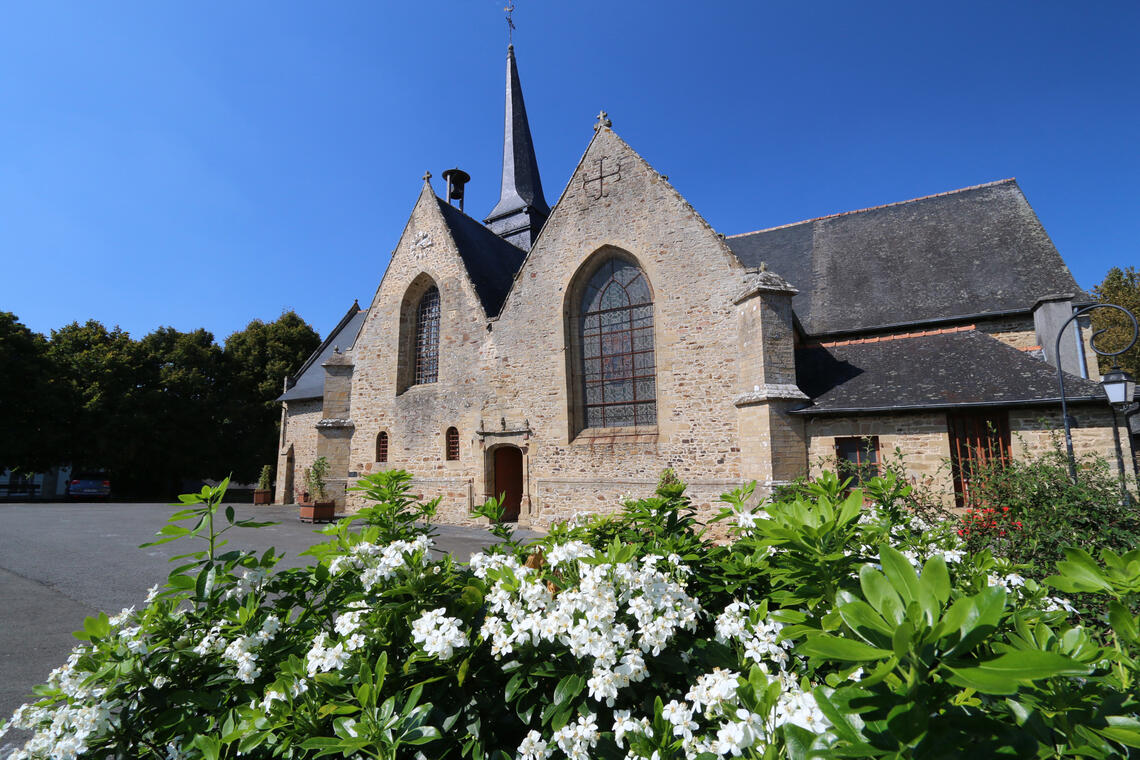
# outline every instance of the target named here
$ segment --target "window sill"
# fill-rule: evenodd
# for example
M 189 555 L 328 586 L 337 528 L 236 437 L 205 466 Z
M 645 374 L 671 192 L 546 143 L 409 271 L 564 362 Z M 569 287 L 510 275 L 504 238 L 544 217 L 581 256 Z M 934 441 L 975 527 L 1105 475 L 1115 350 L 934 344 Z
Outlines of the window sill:
M 653 425 L 600 428 L 587 428 L 579 432 L 572 441 L 572 445 L 589 445 L 634 444 L 656 444 L 658 440 L 658 426 Z
M 438 383 L 438 381 L 434 381 L 429 383 L 421 383 L 410 385 L 396 393 L 396 397 L 400 397 L 410 393 L 424 392 L 429 389 L 433 389 Z

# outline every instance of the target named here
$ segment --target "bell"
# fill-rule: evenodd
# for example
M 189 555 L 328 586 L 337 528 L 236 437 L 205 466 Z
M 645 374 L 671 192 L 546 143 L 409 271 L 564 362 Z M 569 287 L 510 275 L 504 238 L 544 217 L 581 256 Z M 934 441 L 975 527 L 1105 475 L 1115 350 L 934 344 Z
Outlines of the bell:
M 470 175 L 458 168 L 452 168 L 443 172 L 442 176 L 445 180 L 447 184 L 447 199 L 449 203 L 454 200 L 458 200 L 460 210 L 463 211 L 464 186 L 470 179 Z

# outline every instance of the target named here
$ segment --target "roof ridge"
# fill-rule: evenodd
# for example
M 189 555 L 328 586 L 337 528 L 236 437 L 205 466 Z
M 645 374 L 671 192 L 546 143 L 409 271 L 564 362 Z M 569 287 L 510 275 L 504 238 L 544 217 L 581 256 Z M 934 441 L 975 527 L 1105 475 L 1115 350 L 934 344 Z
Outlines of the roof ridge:
M 788 228 L 802 224 L 893 207 L 911 203 L 999 185 L 1016 181 L 1015 177 L 1002 179 L 941 192 L 904 200 L 888 203 L 842 212 L 833 213 L 775 226 L 726 236 L 730 239 Z
M 357 314 L 365 310 L 360 308 L 358 299 L 354 299 L 354 304 L 325 338 L 300 367 L 295 374 L 288 376 L 295 382 L 306 372 L 319 356 Z

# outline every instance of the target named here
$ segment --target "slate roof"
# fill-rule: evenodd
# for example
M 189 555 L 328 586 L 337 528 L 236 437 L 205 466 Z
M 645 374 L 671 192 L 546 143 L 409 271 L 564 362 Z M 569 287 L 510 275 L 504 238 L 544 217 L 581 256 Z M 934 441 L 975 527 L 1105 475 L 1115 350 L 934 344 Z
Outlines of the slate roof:
M 952 322 L 984 315 L 1028 311 L 1045 295 L 1071 294 L 1079 301 L 1087 300 L 1013 178 L 894 204 L 833 215 L 766 230 L 728 237 L 726 241 L 743 265 L 756 268 L 762 261 L 800 290 L 792 306 L 805 333 L 814 336 L 889 328 L 926 322 Z
M 351 348 L 367 316 L 367 310 L 360 309 L 358 303 L 354 303 L 345 316 L 301 367 L 295 376 L 293 385 L 276 400 L 281 401 L 290 401 L 323 398 L 324 380 L 325 374 L 322 364 L 332 356 L 336 347 L 343 352 Z
M 522 92 L 513 45 L 508 46 L 504 141 L 501 190 L 500 199 L 487 217 L 488 221 L 527 207 L 534 208 L 544 215 L 549 215 L 550 210 L 543 193 L 534 146 Z
M 474 219 L 437 197 L 440 210 L 467 270 L 471 281 L 488 317 L 497 316 L 525 256 L 526 252 L 499 237 Z
M 929 409 L 977 406 L 1017 406 L 1060 402 L 1056 368 L 976 330 L 936 331 L 872 342 L 855 340 L 844 345 L 809 345 L 796 350 L 797 385 L 812 399 L 811 405 L 797 413 L 812 415 Z M 1070 402 L 1093 401 L 1108 403 L 1099 383 L 1065 374 L 1066 397 Z

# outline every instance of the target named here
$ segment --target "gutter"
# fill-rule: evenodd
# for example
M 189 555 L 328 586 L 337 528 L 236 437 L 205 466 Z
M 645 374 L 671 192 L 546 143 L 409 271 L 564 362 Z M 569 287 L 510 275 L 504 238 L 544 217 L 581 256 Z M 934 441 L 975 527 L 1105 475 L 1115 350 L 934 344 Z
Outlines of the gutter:
M 883 412 L 916 411 L 973 408 L 991 408 L 1021 406 L 1039 406 L 1060 404 L 1060 398 L 1055 399 L 1026 399 L 995 402 L 937 403 L 832 409 L 833 408 L 817 409 L 810 407 L 791 411 L 787 413 L 808 416 L 877 413 Z M 1070 398 L 1066 397 L 1068 403 L 1106 402 L 1104 397 L 1082 397 Z

